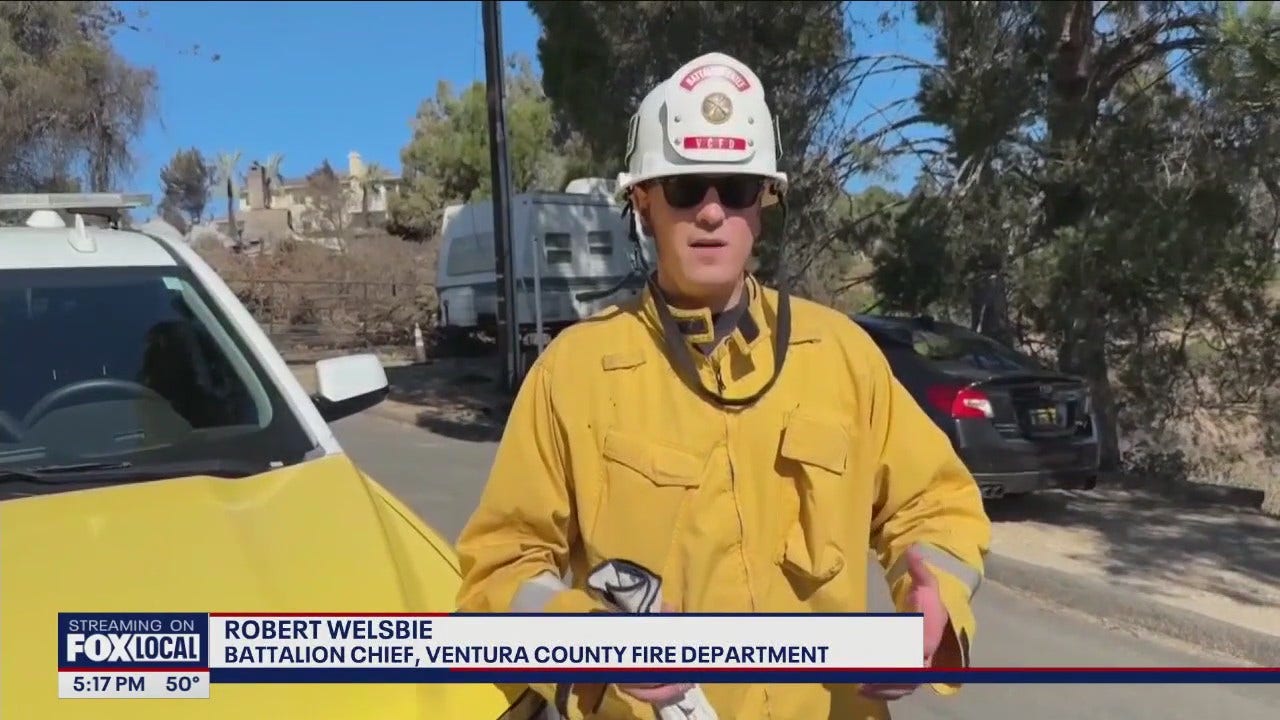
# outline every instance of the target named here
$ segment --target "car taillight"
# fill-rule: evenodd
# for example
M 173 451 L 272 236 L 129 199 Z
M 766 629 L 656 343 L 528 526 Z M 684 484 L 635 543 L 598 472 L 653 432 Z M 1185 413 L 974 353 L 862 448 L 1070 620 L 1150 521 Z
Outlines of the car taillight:
M 994 415 L 992 405 L 986 394 L 976 389 L 960 386 L 935 386 L 928 389 L 927 394 L 930 403 L 940 410 L 957 419 L 991 419 Z

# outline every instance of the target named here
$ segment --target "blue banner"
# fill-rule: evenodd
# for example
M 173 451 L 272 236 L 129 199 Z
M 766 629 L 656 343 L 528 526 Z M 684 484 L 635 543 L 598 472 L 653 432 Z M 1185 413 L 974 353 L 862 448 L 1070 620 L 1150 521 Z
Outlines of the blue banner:
M 204 669 L 209 667 L 208 647 L 209 615 L 201 613 L 58 613 L 58 669 L 94 670 Z
M 964 684 L 1274 684 L 1280 682 L 1280 668 L 989 668 L 910 670 L 742 670 L 675 669 L 671 670 L 580 669 L 576 670 L 472 670 L 351 668 L 343 669 L 281 669 L 216 668 L 209 671 L 212 683 L 389 683 L 454 684 L 477 683 L 525 684 L 530 683 L 740 683 L 929 684 L 933 683 Z
M 642 683 L 1026 684 L 1227 684 L 1280 682 L 1280 668 L 1020 668 L 920 669 L 920 616 L 832 615 L 765 615 L 744 617 L 612 615 L 484 615 L 404 614 L 58 613 L 58 668 L 61 697 L 208 697 L 210 683 L 403 683 L 414 684 Z

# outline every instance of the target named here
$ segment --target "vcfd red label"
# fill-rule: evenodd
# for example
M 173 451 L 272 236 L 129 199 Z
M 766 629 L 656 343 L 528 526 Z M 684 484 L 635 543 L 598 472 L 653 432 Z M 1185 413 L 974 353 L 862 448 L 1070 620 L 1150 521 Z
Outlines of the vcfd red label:
M 698 150 L 720 150 L 743 151 L 747 150 L 747 142 L 745 138 L 716 136 L 696 136 L 683 138 L 683 149 Z

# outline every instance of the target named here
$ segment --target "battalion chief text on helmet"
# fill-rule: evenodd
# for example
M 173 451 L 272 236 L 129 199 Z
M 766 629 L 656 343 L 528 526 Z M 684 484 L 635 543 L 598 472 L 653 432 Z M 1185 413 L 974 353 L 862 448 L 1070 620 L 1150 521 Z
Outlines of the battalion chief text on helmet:
M 892 376 L 883 354 L 849 318 L 829 308 L 764 287 L 745 271 L 766 205 L 781 205 L 788 177 L 777 170 L 777 131 L 758 76 L 732 57 L 714 53 L 694 59 L 646 96 L 631 122 L 627 169 L 618 179 L 639 224 L 656 240 L 657 266 L 642 297 L 565 329 L 535 363 L 519 391 L 481 501 L 457 543 L 465 577 L 457 601 L 468 612 L 580 612 L 601 609 L 601 601 L 581 584 L 595 565 L 624 558 L 662 576 L 664 595 L 676 612 L 858 612 L 867 609 L 867 549 L 874 550 L 887 571 L 896 606 L 925 613 L 926 658 L 935 666 L 964 667 L 976 629 L 970 602 L 981 576 L 991 529 L 976 485 L 942 434 Z M 888 717 L 887 701 L 907 689 L 828 685 L 710 684 L 702 688 L 721 717 L 802 720 Z M 557 705 L 574 717 L 652 718 L 650 704 L 680 689 L 669 687 L 577 687 Z M 556 698 L 556 687 L 534 686 L 541 695 Z

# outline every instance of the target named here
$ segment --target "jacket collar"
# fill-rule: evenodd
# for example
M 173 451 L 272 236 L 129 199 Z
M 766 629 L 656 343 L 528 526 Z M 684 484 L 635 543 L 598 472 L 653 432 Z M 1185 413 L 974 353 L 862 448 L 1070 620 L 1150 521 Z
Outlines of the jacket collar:
M 764 286 L 753 276 L 748 273 L 744 290 L 745 307 L 739 313 L 733 330 L 725 339 L 735 344 L 744 352 L 749 352 L 757 343 L 770 337 L 770 329 L 774 321 L 774 308 L 767 306 Z M 668 309 L 686 341 L 695 346 L 709 346 L 715 344 L 715 317 L 708 308 L 690 309 L 677 308 L 667 304 Z M 662 325 L 655 304 L 660 301 L 653 293 L 653 287 L 656 283 L 656 276 L 651 276 L 650 283 L 646 284 L 641 301 L 641 312 L 647 324 L 661 335 Z

